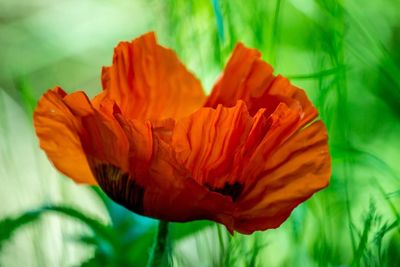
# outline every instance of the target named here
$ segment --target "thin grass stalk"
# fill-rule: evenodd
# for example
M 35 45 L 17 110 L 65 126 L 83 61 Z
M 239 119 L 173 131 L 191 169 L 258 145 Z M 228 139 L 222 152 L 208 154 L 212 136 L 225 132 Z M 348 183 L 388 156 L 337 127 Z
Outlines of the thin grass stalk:
M 165 256 L 167 247 L 168 231 L 168 222 L 160 220 L 159 222 L 157 235 L 154 244 L 149 260 L 147 267 L 155 267 L 166 266 L 165 262 L 163 261 L 167 258 Z

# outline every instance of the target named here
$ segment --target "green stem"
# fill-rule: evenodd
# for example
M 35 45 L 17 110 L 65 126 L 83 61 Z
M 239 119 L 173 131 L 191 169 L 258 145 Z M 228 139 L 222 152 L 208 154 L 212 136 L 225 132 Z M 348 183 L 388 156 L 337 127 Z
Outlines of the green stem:
M 155 240 L 151 255 L 150 256 L 148 264 L 148 267 L 155 267 L 166 266 L 163 262 L 165 258 L 165 254 L 167 246 L 168 230 L 168 222 L 159 220 L 159 222 L 157 236 Z

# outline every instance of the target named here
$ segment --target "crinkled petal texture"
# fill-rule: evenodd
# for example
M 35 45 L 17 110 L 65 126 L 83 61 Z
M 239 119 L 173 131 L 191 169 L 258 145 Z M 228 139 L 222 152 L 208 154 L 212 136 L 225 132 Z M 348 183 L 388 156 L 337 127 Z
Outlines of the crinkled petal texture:
M 188 221 L 198 219 L 208 219 L 226 223 L 232 219 L 233 203 L 229 197 L 210 191 L 192 179 L 191 173 L 176 161 L 174 151 L 170 144 L 171 132 L 175 126 L 175 122 L 170 120 L 159 122 L 132 119 L 124 117 L 116 104 L 112 100 L 106 99 L 99 105 L 99 109 L 94 108 L 92 104 L 83 92 L 77 92 L 67 95 L 60 87 L 47 92 L 39 102 L 34 115 L 36 131 L 42 146 L 50 159 L 58 169 L 78 182 L 93 184 L 93 176 L 101 188 L 115 201 L 140 214 L 169 221 Z M 90 174 L 84 177 L 82 170 L 86 171 Z M 71 138 L 67 139 L 62 138 L 64 134 Z M 70 150 L 74 153 L 63 153 Z M 70 124 L 75 126 L 69 129 Z
M 257 50 L 248 48 L 238 43 L 224 71 L 204 106 L 216 108 L 219 104 L 232 108 L 240 99 L 246 103 L 249 113 L 260 121 L 254 128 L 253 135 L 250 139 L 254 147 L 240 160 L 244 166 L 240 178 L 244 187 L 235 204 L 234 221 L 234 230 L 248 234 L 255 231 L 278 227 L 290 214 L 295 207 L 315 193 L 328 185 L 331 172 L 331 161 L 328 149 L 327 132 L 323 122 L 317 119 L 318 112 L 307 97 L 304 91 L 294 86 L 285 78 L 281 76 L 274 76 L 272 67 L 261 59 L 261 55 Z M 262 110 L 263 117 L 259 117 Z
M 88 165 L 86 156 L 83 152 L 82 144 L 79 138 L 79 132 L 81 132 L 83 127 L 80 120 L 76 119 L 75 116 L 65 103 L 64 98 L 68 97 L 66 93 L 57 87 L 51 91 L 48 91 L 40 100 L 35 110 L 34 117 L 34 124 L 38 138 L 39 136 L 40 145 L 57 169 L 74 180 L 79 183 L 96 184 L 96 181 Z
M 174 52 L 157 44 L 154 33 L 150 33 L 130 42 L 121 42 L 115 49 L 112 67 L 103 67 L 102 80 L 104 92 L 97 98 L 111 98 L 117 103 L 124 115 L 131 118 L 148 119 L 152 120 L 170 118 L 180 118 L 189 114 L 194 111 L 203 104 L 206 99 L 199 80 L 190 73 L 178 59 Z
M 140 214 L 168 221 L 187 221 L 201 219 L 208 219 L 224 224 L 230 232 L 236 231 L 249 234 L 255 231 L 278 227 L 290 214 L 293 209 L 317 191 L 328 185 L 330 174 L 330 157 L 328 151 L 326 129 L 322 122 L 316 119 L 318 113 L 301 89 L 296 88 L 281 76 L 273 76 L 271 67 L 261 59 L 258 51 L 237 45 L 223 73 L 207 100 L 204 95 L 199 82 L 179 61 L 172 51 L 157 45 L 154 34 L 147 34 L 129 43 L 123 42 L 116 48 L 112 67 L 103 68 L 103 91 L 91 101 L 81 92 L 67 94 L 59 88 L 48 91 L 40 100 L 34 114 L 35 127 L 41 145 L 56 168 L 77 182 L 98 185 L 115 201 Z

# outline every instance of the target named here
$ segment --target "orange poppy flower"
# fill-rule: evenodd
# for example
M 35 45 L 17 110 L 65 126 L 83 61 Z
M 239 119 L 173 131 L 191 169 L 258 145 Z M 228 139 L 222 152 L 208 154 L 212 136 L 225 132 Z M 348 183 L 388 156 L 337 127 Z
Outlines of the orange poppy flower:
M 236 231 L 247 234 L 260 230 L 278 227 L 290 214 L 295 207 L 315 193 L 328 185 L 331 171 L 326 129 L 322 121 L 317 120 L 318 113 L 302 90 L 292 85 L 283 76 L 274 76 L 272 67 L 260 59 L 260 53 L 241 44 L 236 46 L 222 75 L 215 85 L 210 96 L 205 96 L 199 81 L 184 66 L 173 51 L 158 45 L 154 33 L 148 33 L 130 42 L 121 42 L 115 49 L 112 67 L 103 67 L 102 78 L 103 91 L 91 101 L 81 90 L 68 95 L 59 86 L 46 92 L 40 100 L 34 114 L 34 125 L 42 148 L 57 169 L 77 182 L 100 186 L 112 199 L 137 213 L 162 220 L 183 222 L 200 219 L 208 219 L 224 224 L 230 232 Z

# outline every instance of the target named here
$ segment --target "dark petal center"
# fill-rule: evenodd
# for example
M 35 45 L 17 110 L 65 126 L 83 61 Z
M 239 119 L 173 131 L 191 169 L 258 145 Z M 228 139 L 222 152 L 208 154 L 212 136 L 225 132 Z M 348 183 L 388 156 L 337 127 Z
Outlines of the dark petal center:
M 128 173 L 124 173 L 121 169 L 113 165 L 109 164 L 98 164 L 94 169 L 94 174 L 97 181 L 102 189 L 106 192 L 109 197 L 119 204 L 120 204 L 134 212 L 141 214 L 143 214 L 144 210 L 143 200 L 145 191 L 143 187 L 139 185 L 132 179 Z
M 230 196 L 234 202 L 238 199 L 244 187 L 242 183 L 236 182 L 232 184 L 226 182 L 224 186 L 222 188 L 218 188 L 214 187 L 207 183 L 205 183 L 205 187 L 207 187 L 207 189 L 213 192 L 216 192 L 226 196 Z

